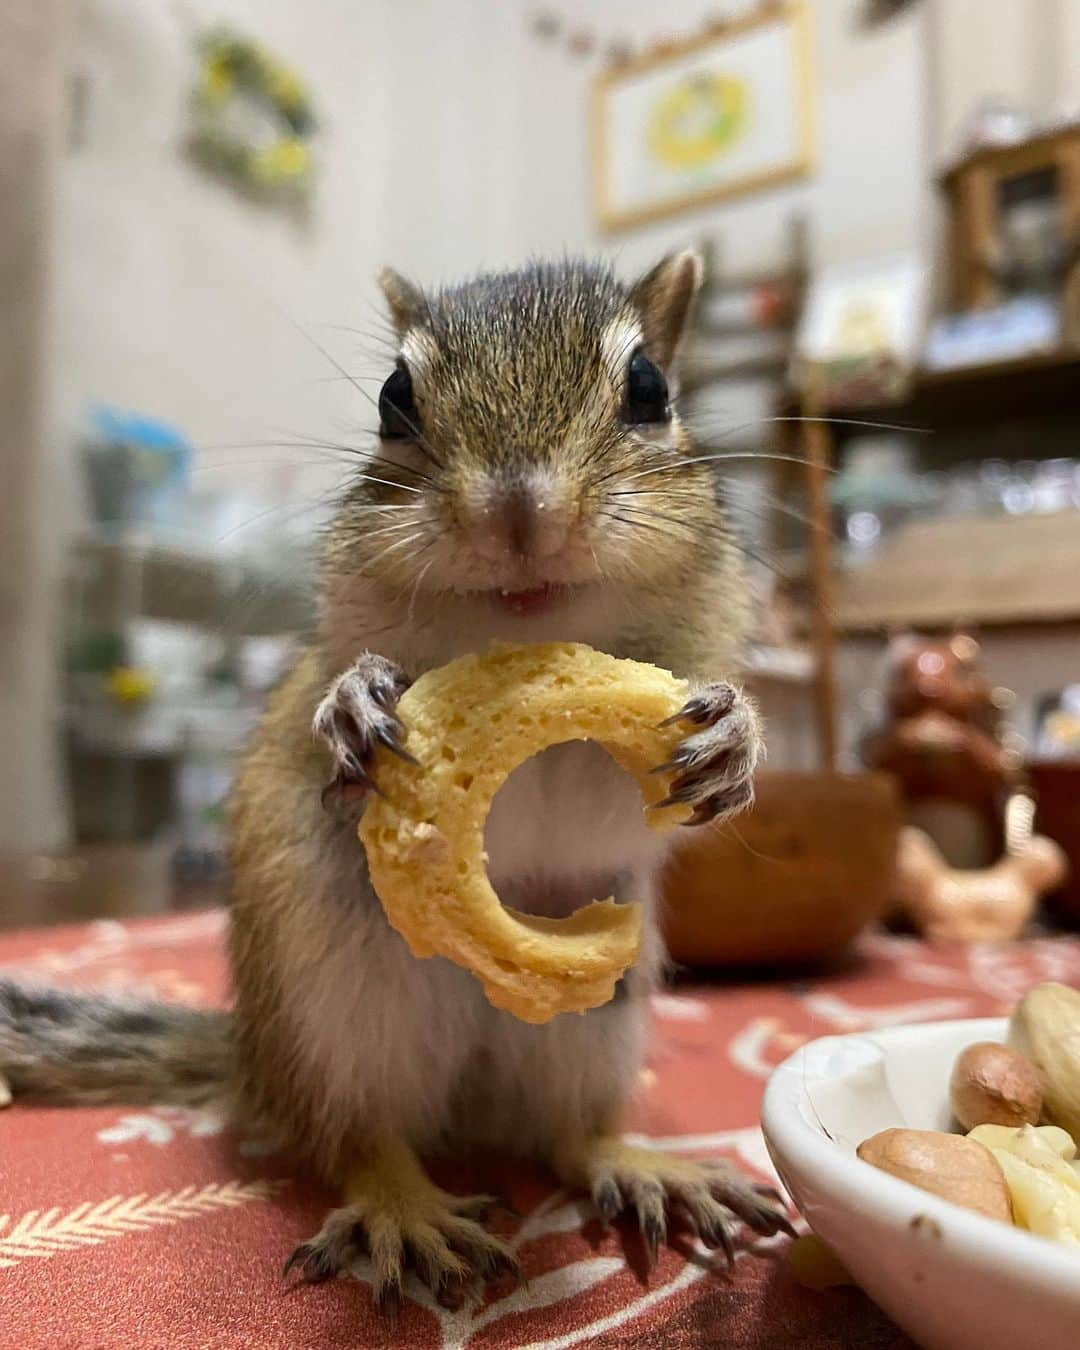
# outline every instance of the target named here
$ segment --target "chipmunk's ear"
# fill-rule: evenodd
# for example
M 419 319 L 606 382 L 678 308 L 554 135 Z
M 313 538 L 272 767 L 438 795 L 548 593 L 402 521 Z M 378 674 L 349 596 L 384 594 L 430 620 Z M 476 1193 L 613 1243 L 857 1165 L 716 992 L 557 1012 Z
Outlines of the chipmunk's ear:
M 674 360 L 691 312 L 693 302 L 701 282 L 704 267 L 700 255 L 691 249 L 665 256 L 631 288 L 630 298 L 642 319 L 646 351 L 667 368 Z
M 375 277 L 386 300 L 390 316 L 399 336 L 403 337 L 409 330 L 417 326 L 426 310 L 426 304 L 421 290 L 391 267 L 382 267 Z

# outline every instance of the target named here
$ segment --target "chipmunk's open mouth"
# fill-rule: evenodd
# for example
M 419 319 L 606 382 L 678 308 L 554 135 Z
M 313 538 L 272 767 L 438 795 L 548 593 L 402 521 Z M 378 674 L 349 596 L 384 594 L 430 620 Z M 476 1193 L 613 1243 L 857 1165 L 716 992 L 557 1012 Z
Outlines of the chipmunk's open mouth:
M 494 590 L 488 593 L 496 606 L 505 612 L 522 617 L 528 617 L 545 612 L 556 605 L 566 588 L 546 584 L 529 590 L 513 591 L 504 589 Z

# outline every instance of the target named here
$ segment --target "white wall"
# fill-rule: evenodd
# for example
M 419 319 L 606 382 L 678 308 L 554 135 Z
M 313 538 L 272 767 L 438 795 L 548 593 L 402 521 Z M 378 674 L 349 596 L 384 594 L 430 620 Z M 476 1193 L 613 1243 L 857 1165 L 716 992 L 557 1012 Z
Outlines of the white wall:
M 921 22 L 917 11 L 871 31 L 860 26 L 861 0 L 819 0 L 814 5 L 820 117 L 820 166 L 806 183 L 693 213 L 631 234 L 601 238 L 592 222 L 588 175 L 587 90 L 599 58 L 575 59 L 562 43 L 543 44 L 530 35 L 528 0 L 201 0 L 183 6 L 172 0 L 73 0 L 73 65 L 89 82 L 88 117 L 62 168 L 57 239 L 59 316 L 55 356 L 57 425 L 65 431 L 92 397 L 172 418 L 202 446 L 267 437 L 275 425 L 314 435 L 371 420 L 354 390 L 322 380 L 335 373 L 292 326 L 302 323 L 360 373 L 373 378 L 384 368 L 376 346 L 317 326 L 334 323 L 377 328 L 372 272 L 379 261 L 390 261 L 428 283 L 558 250 L 610 250 L 629 271 L 644 265 L 663 249 L 719 230 L 731 266 L 765 264 L 782 246 L 784 220 L 797 204 L 812 211 L 819 257 L 864 256 L 919 244 L 925 211 Z M 196 22 L 234 20 L 309 76 L 324 125 L 320 185 L 309 225 L 243 199 L 189 164 L 182 151 Z M 605 41 L 626 35 L 639 45 L 664 33 L 690 33 L 715 4 L 674 0 L 659 15 L 648 0 L 582 0 L 574 19 Z
M 529 34 L 527 18 L 537 7 L 522 0 L 413 0 L 388 27 L 392 66 L 401 67 L 403 91 L 395 100 L 394 121 L 404 143 L 416 148 L 416 158 L 399 155 L 388 176 L 388 243 L 403 266 L 425 277 L 516 259 L 533 251 L 606 248 L 630 267 L 642 266 L 664 249 L 718 229 L 733 267 L 767 265 L 783 246 L 783 224 L 789 211 L 803 205 L 814 214 L 819 258 L 869 257 L 921 243 L 926 204 L 923 19 L 920 5 L 879 27 L 863 24 L 864 0 L 812 0 L 820 123 L 820 168 L 805 183 L 697 211 L 638 231 L 602 238 L 594 228 L 590 207 L 586 107 L 588 85 L 600 58 L 575 59 L 562 43 L 540 43 Z M 580 0 L 560 7 L 601 42 L 625 36 L 638 48 L 663 36 L 686 36 L 722 7 L 697 0 L 670 0 L 660 10 L 652 0 Z
M 87 117 L 62 163 L 56 240 L 58 320 L 53 362 L 56 436 L 67 438 L 89 399 L 97 399 L 171 419 L 203 447 L 288 437 L 338 435 L 350 420 L 371 426 L 370 411 L 346 384 L 324 382 L 336 373 L 293 326 L 302 325 L 356 370 L 366 369 L 353 337 L 318 327 L 333 321 L 366 328 L 374 324 L 372 272 L 377 236 L 385 113 L 382 4 L 321 0 L 199 0 L 191 5 L 164 0 L 72 0 L 72 68 L 88 82 Z M 195 74 L 192 38 L 200 22 L 231 21 L 282 55 L 310 79 L 325 133 L 320 139 L 321 179 L 310 220 L 301 225 L 287 213 L 251 202 L 193 166 L 186 157 L 187 101 Z M 242 483 L 252 495 L 291 495 L 298 484 L 273 462 L 288 457 L 269 450 L 207 452 L 199 484 Z M 302 487 L 319 483 L 319 473 L 304 473 Z
M 1027 4 L 1011 0 L 930 0 L 928 19 L 928 51 L 932 70 L 933 148 L 939 159 L 954 154 L 974 108 L 985 99 L 1005 102 L 1041 119 L 1080 114 L 1080 0 L 1029 0 Z

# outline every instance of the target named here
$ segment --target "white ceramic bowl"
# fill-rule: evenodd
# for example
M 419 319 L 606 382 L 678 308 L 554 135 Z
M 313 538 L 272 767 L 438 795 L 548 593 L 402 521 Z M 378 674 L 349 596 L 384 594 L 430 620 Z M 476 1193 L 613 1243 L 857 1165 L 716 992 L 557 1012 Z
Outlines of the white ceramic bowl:
M 833 1248 L 861 1286 L 925 1350 L 1076 1350 L 1080 1345 L 1080 1249 L 1060 1245 L 965 1210 L 884 1173 L 854 1156 L 862 1139 L 891 1126 L 949 1129 L 948 1079 L 957 1054 L 972 1042 L 1004 1039 L 1007 1023 L 1000 1018 L 901 1027 L 879 1032 L 821 1038 L 803 1047 L 777 1068 L 768 1082 L 763 1105 L 763 1128 L 770 1155 L 788 1191 L 815 1232 Z

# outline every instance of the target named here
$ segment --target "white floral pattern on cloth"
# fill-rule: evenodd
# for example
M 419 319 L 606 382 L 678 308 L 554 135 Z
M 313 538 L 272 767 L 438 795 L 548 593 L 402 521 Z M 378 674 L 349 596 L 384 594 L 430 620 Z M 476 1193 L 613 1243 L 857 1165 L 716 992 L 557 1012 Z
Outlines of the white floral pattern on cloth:
M 860 1350 L 910 1350 L 908 1341 L 856 1290 L 808 1296 L 784 1272 L 784 1238 L 753 1244 L 760 1260 L 741 1255 L 732 1274 L 717 1273 L 699 1248 L 667 1249 L 647 1278 L 633 1227 L 604 1231 L 586 1204 L 559 1192 L 537 1171 L 499 1164 L 497 1186 L 524 1217 L 510 1233 L 529 1284 L 451 1312 L 411 1281 L 395 1343 L 376 1315 L 363 1280 L 286 1291 L 278 1276 L 284 1256 L 316 1227 L 335 1197 L 300 1177 L 282 1186 L 290 1165 L 259 1140 L 236 1133 L 215 1113 L 171 1108 L 48 1110 L 16 1105 L 0 1113 L 0 1271 L 0 1346 L 53 1347 L 304 1347 L 391 1343 L 440 1350 L 550 1350 L 648 1345 L 860 1346 Z M 763 1080 L 774 1065 L 808 1037 L 927 1018 L 998 1013 L 1032 984 L 1047 978 L 1080 984 L 1080 942 L 1044 939 L 1002 948 L 933 949 L 913 939 L 872 934 L 844 970 L 808 980 L 679 986 L 654 996 L 654 1049 L 643 1072 L 629 1138 L 637 1144 L 729 1159 L 765 1178 L 772 1174 L 756 1119 Z M 212 913 L 12 935 L 0 939 L 0 968 L 40 982 L 144 991 L 213 1005 L 224 995 L 223 915 Z M 474 1190 L 476 1178 L 450 1172 L 443 1182 Z
M 97 1203 L 83 1202 L 64 1213 L 58 1206 L 46 1211 L 30 1210 L 12 1223 L 8 1216 L 0 1214 L 0 1268 L 10 1268 L 23 1260 L 49 1258 L 89 1246 L 94 1246 L 163 1224 L 173 1224 L 203 1216 L 219 1208 L 237 1206 L 267 1200 L 286 1183 L 262 1181 L 244 1182 L 234 1181 L 197 1186 L 190 1185 L 175 1191 L 164 1191 L 155 1195 L 113 1196 Z
M 102 1143 L 118 1145 L 144 1141 L 159 1148 L 171 1143 L 178 1133 L 186 1133 L 195 1138 L 211 1137 L 223 1133 L 226 1123 L 224 1117 L 212 1112 L 164 1107 L 122 1116 L 112 1125 L 98 1131 L 96 1137 Z
M 409 1294 L 439 1322 L 440 1350 L 458 1350 L 469 1345 L 478 1332 L 506 1317 L 528 1315 L 585 1296 L 603 1282 L 623 1273 L 626 1265 L 621 1258 L 608 1255 L 589 1255 L 536 1277 L 507 1296 L 488 1303 L 451 1310 L 441 1307 L 424 1287 L 411 1280 Z M 612 1313 L 587 1321 L 567 1333 L 530 1342 L 522 1350 L 555 1350 L 588 1344 L 596 1337 L 631 1324 L 646 1311 L 679 1294 L 711 1272 L 711 1258 L 702 1249 L 695 1249 L 695 1259 L 688 1260 L 662 1283 L 640 1292 Z M 586 1217 L 580 1204 L 557 1192 L 533 1211 L 508 1245 L 520 1258 L 527 1244 L 553 1234 L 579 1232 Z M 746 1259 L 748 1252 L 742 1251 L 736 1260 Z
M 185 1135 L 193 1139 L 211 1138 L 224 1134 L 229 1123 L 224 1116 L 214 1111 L 175 1107 L 154 1107 L 143 1111 L 122 1115 L 113 1123 L 97 1131 L 96 1138 L 102 1144 L 117 1146 L 147 1144 L 161 1149 Z M 233 1136 L 233 1143 L 238 1154 L 245 1157 L 263 1157 L 274 1153 L 273 1144 L 255 1135 L 242 1134 Z

